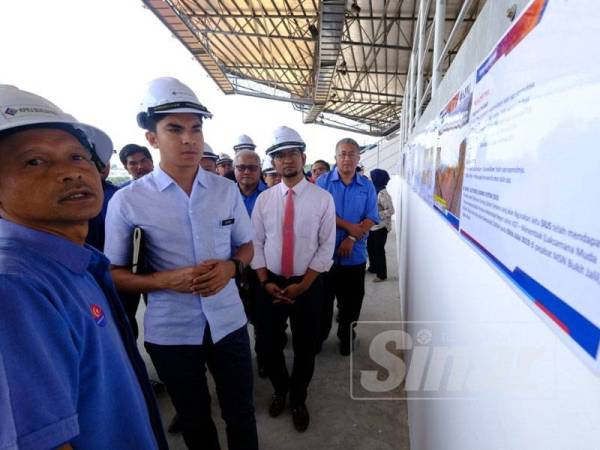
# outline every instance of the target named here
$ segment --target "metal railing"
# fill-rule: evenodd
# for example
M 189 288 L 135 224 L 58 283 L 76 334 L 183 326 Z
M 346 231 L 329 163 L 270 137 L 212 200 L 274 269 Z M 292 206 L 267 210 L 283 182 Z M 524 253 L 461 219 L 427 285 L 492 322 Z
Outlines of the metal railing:
M 405 144 L 419 119 L 426 105 L 427 100 L 435 96 L 443 76 L 442 71 L 443 63 L 455 42 L 459 30 L 464 21 L 468 11 L 474 0 L 464 0 L 464 1 L 446 41 L 444 41 L 446 32 L 445 25 L 446 5 L 448 0 L 420 0 L 419 5 L 416 29 L 413 39 L 413 49 L 411 53 L 405 94 L 400 121 L 400 138 L 401 146 Z M 425 87 L 425 68 L 429 52 L 433 38 L 433 54 L 431 58 L 431 75 Z M 432 3 L 435 3 L 435 14 L 427 32 L 427 24 Z

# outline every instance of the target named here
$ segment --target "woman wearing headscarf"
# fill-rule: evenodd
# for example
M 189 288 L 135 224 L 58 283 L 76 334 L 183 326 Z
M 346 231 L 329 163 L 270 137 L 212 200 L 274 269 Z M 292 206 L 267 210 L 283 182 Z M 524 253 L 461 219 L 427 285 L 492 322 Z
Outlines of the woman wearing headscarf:
M 389 173 L 382 169 L 375 169 L 370 172 L 370 177 L 376 189 L 378 210 L 380 222 L 372 227 L 369 234 L 367 242 L 367 248 L 369 259 L 369 265 L 368 272 L 376 274 L 373 282 L 379 282 L 384 281 L 387 277 L 387 272 L 385 248 L 388 233 L 391 229 L 391 217 L 394 213 L 394 209 L 391 197 L 385 188 L 390 179 Z

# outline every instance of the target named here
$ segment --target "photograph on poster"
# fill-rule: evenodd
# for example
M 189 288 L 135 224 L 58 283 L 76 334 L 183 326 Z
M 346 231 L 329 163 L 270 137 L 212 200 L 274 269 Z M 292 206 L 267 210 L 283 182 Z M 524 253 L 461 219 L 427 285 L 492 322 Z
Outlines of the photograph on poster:
M 472 94 L 474 77 L 470 77 L 453 97 L 439 115 L 439 135 L 435 161 L 434 205 L 457 230 L 459 225 L 463 181 L 465 172 L 466 151 L 469 128 L 469 120 L 472 102 Z
M 414 144 L 414 150 L 416 154 L 415 181 L 413 188 L 418 195 L 429 204 L 433 204 L 433 197 L 435 162 L 435 151 L 438 141 L 438 133 L 436 123 L 431 123 L 424 131 L 415 137 Z

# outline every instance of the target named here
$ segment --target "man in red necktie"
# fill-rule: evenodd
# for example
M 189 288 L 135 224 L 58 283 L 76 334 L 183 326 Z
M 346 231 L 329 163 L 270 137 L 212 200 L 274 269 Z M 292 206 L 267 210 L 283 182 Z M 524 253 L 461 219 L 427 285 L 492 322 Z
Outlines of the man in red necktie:
M 283 182 L 259 194 L 252 216 L 255 234 L 255 254 L 251 264 L 263 288 L 264 294 L 259 300 L 257 331 L 265 345 L 265 359 L 268 374 L 275 391 L 268 413 L 273 417 L 279 416 L 285 408 L 286 396 L 289 392 L 294 426 L 300 432 L 305 431 L 309 424 L 309 414 L 305 404 L 308 388 L 314 369 L 315 356 L 319 341 L 319 319 L 322 295 L 322 279 L 320 275 L 331 267 L 335 241 L 335 206 L 331 194 L 305 180 L 303 169 L 306 158 L 304 153 L 305 143 L 297 132 L 287 127 L 278 127 L 274 133 L 273 144 L 267 150 L 267 158 L 272 158 L 274 166 Z M 285 330 L 288 316 L 290 320 L 293 340 L 294 360 L 291 376 L 287 369 L 283 352 L 285 344 Z

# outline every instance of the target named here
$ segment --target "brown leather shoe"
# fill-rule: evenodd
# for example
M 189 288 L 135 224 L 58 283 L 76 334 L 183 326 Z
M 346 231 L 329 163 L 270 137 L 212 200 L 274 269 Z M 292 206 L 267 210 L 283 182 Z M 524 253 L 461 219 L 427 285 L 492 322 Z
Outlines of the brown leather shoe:
M 271 403 L 269 409 L 269 415 L 272 417 L 279 417 L 285 408 L 286 400 L 285 394 L 284 396 L 274 394 L 272 398 Z
M 301 405 L 292 409 L 292 414 L 293 422 L 294 426 L 298 432 L 304 432 L 308 428 L 310 421 L 310 417 L 307 409 L 305 405 Z

